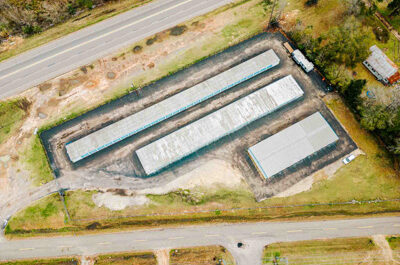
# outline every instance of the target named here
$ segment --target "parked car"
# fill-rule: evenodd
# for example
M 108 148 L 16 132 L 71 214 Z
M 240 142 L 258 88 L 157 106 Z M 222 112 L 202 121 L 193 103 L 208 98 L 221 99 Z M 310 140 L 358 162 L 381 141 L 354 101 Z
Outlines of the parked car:
M 5 218 L 1 227 L 2 231 L 3 230 L 5 229 L 7 225 L 9 220 L 10 220 L 11 216 L 7 216 L 6 219 Z
M 342 160 L 344 164 L 348 164 L 349 163 L 356 158 L 355 157 L 354 155 L 351 155 L 347 157 Z

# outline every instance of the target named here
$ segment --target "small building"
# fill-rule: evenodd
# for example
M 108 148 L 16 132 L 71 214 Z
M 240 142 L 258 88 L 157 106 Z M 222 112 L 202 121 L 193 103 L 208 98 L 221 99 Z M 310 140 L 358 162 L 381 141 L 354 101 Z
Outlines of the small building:
M 326 149 L 330 146 L 335 144 L 339 138 L 319 111 L 310 116 L 271 136 L 249 148 L 248 151 L 250 157 L 257 169 L 263 177 L 268 178 L 272 177 L 280 173 L 284 170 L 304 161 L 307 158 L 320 154 L 321 151 Z
M 295 62 L 301 66 L 304 70 L 304 71 L 308 73 L 314 69 L 314 67 L 313 63 L 308 60 L 300 50 L 297 49 L 293 51 L 292 56 Z
M 362 64 L 380 81 L 387 85 L 394 84 L 400 80 L 400 73 L 398 72 L 398 68 L 396 64 L 392 61 L 375 45 L 370 47 L 371 54 Z

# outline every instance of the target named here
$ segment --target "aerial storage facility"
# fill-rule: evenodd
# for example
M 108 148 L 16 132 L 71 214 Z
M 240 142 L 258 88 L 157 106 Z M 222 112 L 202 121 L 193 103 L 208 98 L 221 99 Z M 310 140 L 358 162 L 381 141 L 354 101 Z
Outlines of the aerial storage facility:
M 249 148 L 248 152 L 252 160 L 260 173 L 266 178 L 272 177 L 285 169 L 290 167 L 323 149 L 335 143 L 339 138 L 324 118 L 318 111 L 304 119 L 268 138 Z
M 280 60 L 273 50 L 271 49 L 209 79 L 179 93 L 151 106 L 125 118 L 90 134 L 75 141 L 66 144 L 66 150 L 69 157 L 72 162 L 76 162 L 122 140 L 181 112 L 214 96 L 223 92 L 279 64 Z
M 236 131 L 250 123 L 270 113 L 303 96 L 304 93 L 293 77 L 289 75 L 238 100 L 196 121 L 168 135 L 137 150 L 136 153 L 147 175 L 153 174 L 173 163 L 218 140 L 223 137 Z

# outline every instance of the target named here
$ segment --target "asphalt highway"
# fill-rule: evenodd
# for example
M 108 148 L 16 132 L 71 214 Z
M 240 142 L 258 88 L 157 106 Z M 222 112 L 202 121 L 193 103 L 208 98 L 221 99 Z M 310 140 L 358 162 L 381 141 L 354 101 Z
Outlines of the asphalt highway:
M 27 89 L 81 66 L 92 62 L 97 59 L 161 31 L 172 27 L 189 19 L 200 15 L 231 2 L 231 0 L 158 0 L 93 25 L 12 58 L 0 63 L 0 99 L 15 95 Z
M 236 260 L 238 265 L 261 264 L 261 258 L 263 247 L 268 244 L 276 242 L 294 241 L 343 237 L 360 237 L 378 234 L 387 235 L 400 233 L 400 217 L 386 217 L 380 218 L 303 222 L 270 222 L 216 225 L 204 226 L 194 226 L 175 228 L 119 232 L 119 233 L 43 238 L 0 242 L 0 260 L 75 255 L 82 256 L 112 252 L 151 250 L 208 245 L 221 245 L 226 247 L 232 254 Z M 244 248 L 237 248 L 238 242 L 244 242 Z

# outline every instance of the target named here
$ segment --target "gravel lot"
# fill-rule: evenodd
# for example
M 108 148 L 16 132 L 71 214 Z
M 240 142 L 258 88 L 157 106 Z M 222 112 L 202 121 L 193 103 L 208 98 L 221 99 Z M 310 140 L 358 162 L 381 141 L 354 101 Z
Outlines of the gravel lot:
M 244 42 L 176 74 L 159 81 L 142 89 L 137 93 L 132 93 L 122 98 L 109 103 L 75 119 L 45 132 L 41 136 L 56 175 L 83 179 L 89 183 L 99 177 L 117 180 L 123 179 L 124 188 L 138 190 L 159 187 L 190 173 L 200 166 L 205 167 L 210 161 L 223 160 L 231 165 L 227 169 L 239 170 L 259 201 L 260 200 L 278 194 L 307 176 L 357 148 L 338 122 L 327 108 L 322 100 L 325 94 L 320 77 L 314 72 L 306 74 L 291 60 L 282 45 L 284 38 L 281 34 L 264 33 Z M 146 177 L 134 151 L 143 146 L 248 94 L 291 73 L 305 92 L 304 98 L 268 116 L 263 118 L 178 162 L 153 177 Z M 272 48 L 281 59 L 280 65 L 186 111 L 75 164 L 70 163 L 65 151 L 65 143 L 83 136 L 108 124 L 114 122 L 187 88 L 258 54 Z M 267 180 L 263 179 L 252 164 L 246 152 L 249 147 L 317 111 L 320 111 L 330 124 L 340 138 L 336 146 L 317 156 L 307 159 L 295 167 L 285 170 L 280 176 Z

